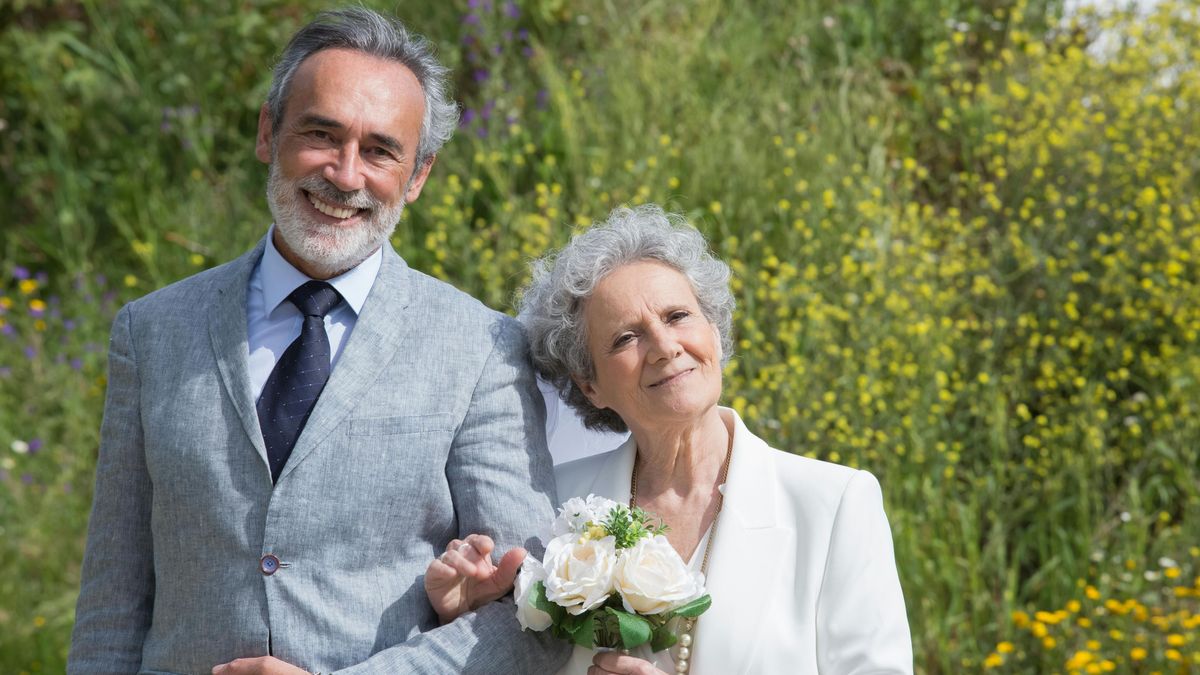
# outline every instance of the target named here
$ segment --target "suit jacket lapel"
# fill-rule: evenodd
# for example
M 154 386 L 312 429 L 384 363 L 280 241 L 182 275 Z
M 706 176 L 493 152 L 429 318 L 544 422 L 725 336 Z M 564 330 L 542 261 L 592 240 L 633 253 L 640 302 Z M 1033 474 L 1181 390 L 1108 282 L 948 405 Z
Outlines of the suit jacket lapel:
M 777 601 L 771 589 L 788 587 L 776 585 L 778 576 L 794 566 L 794 557 L 785 553 L 794 550 L 794 531 L 777 526 L 776 514 L 778 482 L 770 453 L 774 451 L 747 430 L 734 413 L 734 445 L 725 491 L 725 498 L 710 557 L 706 586 L 713 601 L 712 608 L 698 619 L 695 636 L 695 662 L 702 673 L 754 673 L 754 654 L 758 647 L 761 622 L 771 615 L 771 603 Z
M 232 262 L 223 276 L 215 285 L 216 298 L 209 314 L 209 330 L 215 359 L 227 394 L 239 416 L 248 439 L 263 461 L 265 468 L 269 468 L 248 372 L 247 300 L 249 278 L 262 255 L 265 245 L 265 236 L 254 249 Z
M 412 321 L 405 320 L 404 313 L 409 305 L 412 287 L 409 267 L 390 246 L 384 244 L 381 268 L 339 359 L 280 475 L 280 482 L 331 434 L 368 392 L 376 380 L 399 351 L 403 343 L 416 329 Z

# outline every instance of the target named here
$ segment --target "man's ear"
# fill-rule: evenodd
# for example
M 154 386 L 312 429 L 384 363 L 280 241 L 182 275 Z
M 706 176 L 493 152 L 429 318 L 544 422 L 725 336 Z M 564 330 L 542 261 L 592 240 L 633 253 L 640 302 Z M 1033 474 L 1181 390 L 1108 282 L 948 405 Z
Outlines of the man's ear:
M 258 131 L 256 137 L 255 155 L 263 163 L 270 164 L 272 157 L 272 146 L 273 134 L 271 114 L 266 103 L 261 106 L 258 124 Z
M 436 159 L 436 154 L 426 160 L 422 165 L 415 170 L 405 190 L 404 198 L 406 204 L 414 202 L 419 196 Z

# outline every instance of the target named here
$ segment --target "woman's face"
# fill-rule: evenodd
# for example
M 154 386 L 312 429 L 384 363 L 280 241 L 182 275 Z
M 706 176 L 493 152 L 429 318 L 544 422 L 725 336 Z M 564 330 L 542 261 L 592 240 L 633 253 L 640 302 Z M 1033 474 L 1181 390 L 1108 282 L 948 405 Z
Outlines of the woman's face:
M 588 347 L 595 366 L 594 380 L 576 382 L 595 407 L 612 409 L 634 430 L 695 421 L 717 404 L 721 389 L 721 348 L 716 328 L 704 316 L 687 277 L 670 267 L 657 262 L 645 261 L 621 266 L 602 279 L 584 305 L 583 315 L 588 339 Z

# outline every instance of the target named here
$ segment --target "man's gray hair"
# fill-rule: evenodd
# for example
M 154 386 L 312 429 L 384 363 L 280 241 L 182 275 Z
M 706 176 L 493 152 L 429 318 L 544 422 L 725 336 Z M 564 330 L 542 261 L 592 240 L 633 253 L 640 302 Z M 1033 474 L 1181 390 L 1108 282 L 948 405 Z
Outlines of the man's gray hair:
M 644 261 L 658 261 L 678 271 L 689 280 L 704 317 L 717 328 L 722 349 L 722 367 L 732 355 L 732 316 L 735 303 L 730 287 L 730 267 L 710 254 L 705 239 L 682 215 L 664 212 L 658 205 L 646 205 L 634 208 L 618 207 L 606 220 L 575 236 L 565 247 L 532 263 L 532 279 L 518 303 L 518 318 L 528 334 L 533 364 L 539 375 L 555 387 L 564 401 L 578 412 L 587 428 L 625 432 L 629 428 L 613 410 L 595 408 L 571 378 L 591 381 L 595 377 L 594 363 L 589 352 L 583 315 L 584 303 L 604 277 L 623 265 Z
M 459 114 L 457 105 L 450 96 L 449 70 L 437 61 L 432 45 L 424 38 L 410 31 L 397 19 L 386 17 L 363 7 L 351 7 L 322 12 L 293 36 L 276 64 L 267 102 L 274 136 L 281 127 L 291 83 L 297 68 L 310 56 L 325 49 L 342 48 L 401 63 L 415 75 L 425 95 L 424 117 L 414 164 L 414 172 L 429 162 L 455 131 Z

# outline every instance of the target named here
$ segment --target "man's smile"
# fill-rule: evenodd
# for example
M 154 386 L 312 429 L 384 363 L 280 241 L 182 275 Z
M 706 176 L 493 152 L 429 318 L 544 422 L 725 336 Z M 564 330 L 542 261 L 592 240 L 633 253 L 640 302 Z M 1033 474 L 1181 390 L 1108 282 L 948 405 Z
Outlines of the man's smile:
M 339 206 L 328 203 L 320 199 L 308 191 L 303 191 L 308 200 L 316 210 L 328 216 L 339 219 L 347 219 L 356 214 L 361 210 L 356 208 Z

